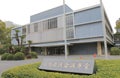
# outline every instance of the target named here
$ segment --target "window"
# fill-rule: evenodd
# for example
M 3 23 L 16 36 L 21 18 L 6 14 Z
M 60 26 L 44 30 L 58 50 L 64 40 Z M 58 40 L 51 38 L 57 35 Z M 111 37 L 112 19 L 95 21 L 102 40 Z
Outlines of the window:
M 22 34 L 25 35 L 26 33 L 26 26 L 23 26 L 22 29 Z
M 54 19 L 48 19 L 50 20 L 43 21 L 43 24 L 44 30 L 50 29 L 57 28 L 57 18 L 52 18 Z
M 66 26 L 69 27 L 73 26 L 73 15 L 71 14 L 67 15 L 66 16 Z
M 48 29 L 58 28 L 57 27 L 57 18 L 55 18 L 47 20 L 49 21 L 48 24 Z
M 38 23 L 34 23 L 34 32 L 38 32 Z
M 72 14 L 68 14 L 67 16 L 66 14 L 66 33 L 67 39 L 75 38 L 74 37 L 74 33 L 73 20 L 73 15 Z
M 67 39 L 74 38 L 74 33 L 73 28 L 69 28 L 69 30 L 68 28 L 66 32 L 67 38 Z
M 28 30 L 28 35 L 30 32 L 30 25 L 27 26 Z
M 43 21 L 43 25 L 45 31 L 46 30 L 48 29 L 48 20 L 44 20 L 46 21 Z

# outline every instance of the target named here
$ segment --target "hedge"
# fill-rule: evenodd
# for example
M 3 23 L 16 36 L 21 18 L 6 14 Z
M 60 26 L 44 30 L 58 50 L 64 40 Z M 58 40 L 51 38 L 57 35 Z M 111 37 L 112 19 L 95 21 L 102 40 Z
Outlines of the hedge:
M 9 54 L 6 59 L 7 60 L 14 60 L 14 55 L 13 54 Z
M 112 47 L 110 50 L 110 54 L 113 55 L 120 55 L 120 49 L 116 47 Z
M 25 57 L 24 53 L 20 52 L 18 52 L 14 55 L 14 59 L 17 60 L 24 60 L 25 58 Z
M 31 64 L 22 66 L 19 66 L 11 69 L 3 73 L 2 74 L 2 78 L 120 78 L 120 60 L 96 60 L 97 67 L 98 69 L 96 74 L 90 75 L 85 75 L 71 74 L 59 73 L 55 72 L 51 72 L 41 71 L 37 69 L 39 67 L 40 63 Z
M 34 58 L 38 58 L 37 53 L 35 52 L 30 52 L 31 57 Z
M 1 60 L 7 60 L 7 56 L 11 53 L 5 53 L 1 56 Z

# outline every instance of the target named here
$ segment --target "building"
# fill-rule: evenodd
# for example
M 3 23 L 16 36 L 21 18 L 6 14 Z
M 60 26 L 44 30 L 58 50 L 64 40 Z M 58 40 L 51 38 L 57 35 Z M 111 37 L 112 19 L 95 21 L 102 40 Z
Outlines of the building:
M 113 31 L 103 6 L 102 4 L 97 4 L 99 5 L 96 5 L 78 10 L 74 11 L 69 7 L 66 5 L 65 4 L 66 18 L 66 29 L 68 53 L 71 55 L 78 55 L 76 54 L 85 55 L 91 55 L 96 53 L 98 55 L 104 55 L 106 50 L 106 52 L 109 52 L 110 45 L 113 45 Z M 25 41 L 24 45 L 27 46 L 27 41 L 30 40 L 32 41 L 31 48 L 32 46 L 32 50 L 38 52 L 39 54 L 50 55 L 59 54 L 57 55 L 64 54 L 64 35 L 63 14 L 63 6 L 60 6 L 55 8 L 36 14 L 31 16 L 30 19 L 30 24 L 25 25 L 21 27 L 14 28 L 11 33 L 12 35 L 12 44 L 16 45 L 17 43 L 14 37 L 15 31 L 16 29 L 20 31 L 19 36 L 24 35 L 26 35 Z

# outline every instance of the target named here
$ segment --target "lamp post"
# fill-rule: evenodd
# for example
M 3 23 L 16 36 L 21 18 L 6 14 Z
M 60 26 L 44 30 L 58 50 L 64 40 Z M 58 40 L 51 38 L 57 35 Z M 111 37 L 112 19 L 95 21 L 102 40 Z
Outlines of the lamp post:
M 63 24 L 64 28 L 63 32 L 64 30 L 63 36 L 64 34 L 64 46 L 65 50 L 64 48 L 65 54 L 65 59 L 67 59 L 67 53 L 68 55 L 67 50 L 68 52 L 67 48 L 67 44 L 66 31 L 66 19 L 65 6 L 65 0 L 63 0 Z

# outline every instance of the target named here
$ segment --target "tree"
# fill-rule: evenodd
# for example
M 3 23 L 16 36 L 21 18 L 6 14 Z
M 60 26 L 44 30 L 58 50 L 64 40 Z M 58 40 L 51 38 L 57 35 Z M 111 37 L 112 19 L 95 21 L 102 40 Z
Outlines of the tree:
M 32 41 L 30 40 L 28 40 L 28 44 L 29 54 L 31 51 L 31 47 Z
M 1 45 L 4 44 L 5 40 L 4 42 L 6 35 L 5 36 L 6 32 L 5 34 L 6 31 L 6 27 L 4 22 L 0 20 L 0 43 Z
M 18 44 L 19 47 L 20 45 L 19 33 L 20 31 L 19 30 L 15 30 L 15 38 Z
M 0 21 L 0 49 L 4 50 L 4 52 L 8 52 L 12 53 L 12 49 L 11 40 L 11 29 L 14 27 L 10 26 L 12 27 L 6 27 L 5 21 L 4 23 L 1 19 Z
M 7 46 L 5 45 L 11 45 L 11 33 L 10 35 L 11 31 L 11 29 L 14 27 L 6 27 L 5 23 L 4 22 L 0 20 L 0 45 L 5 46 L 3 45 Z
M 21 48 L 23 46 L 23 42 L 25 37 L 26 37 L 26 35 L 22 35 L 21 37 L 20 35 L 21 41 Z

